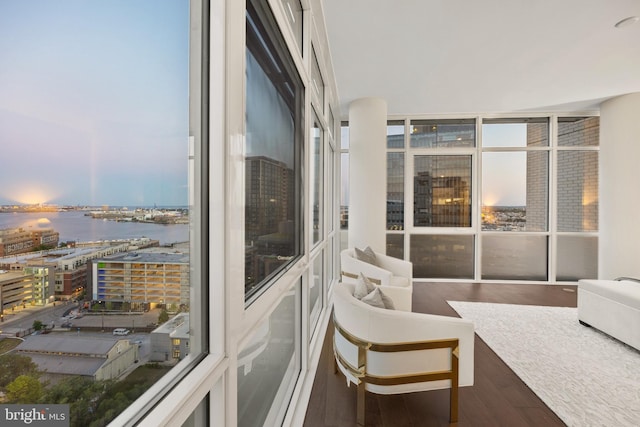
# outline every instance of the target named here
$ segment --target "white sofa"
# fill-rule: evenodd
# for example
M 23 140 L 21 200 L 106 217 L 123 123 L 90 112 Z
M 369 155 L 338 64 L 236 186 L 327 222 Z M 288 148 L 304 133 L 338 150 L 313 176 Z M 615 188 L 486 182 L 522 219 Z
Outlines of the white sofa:
M 356 283 L 359 274 L 361 273 L 367 277 L 373 282 L 383 287 L 385 295 L 392 299 L 396 309 L 404 311 L 411 311 L 412 305 L 413 284 L 412 279 L 413 267 L 411 262 L 392 257 L 381 253 L 375 252 L 377 266 L 357 259 L 354 247 L 341 251 L 341 269 L 342 281 L 346 283 Z
M 350 283 L 338 283 L 334 288 L 334 354 L 337 367 L 347 378 L 348 383 L 356 384 L 358 388 L 358 424 L 364 424 L 364 399 L 365 391 L 381 394 L 394 394 L 450 388 L 451 392 L 450 422 L 457 421 L 458 387 L 474 385 L 474 326 L 472 322 L 461 318 L 400 311 L 373 307 L 353 297 L 355 285 Z
M 640 284 L 637 280 L 621 278 L 614 280 L 580 280 L 578 286 L 578 320 L 584 325 L 593 327 L 619 340 L 628 345 L 640 350 Z

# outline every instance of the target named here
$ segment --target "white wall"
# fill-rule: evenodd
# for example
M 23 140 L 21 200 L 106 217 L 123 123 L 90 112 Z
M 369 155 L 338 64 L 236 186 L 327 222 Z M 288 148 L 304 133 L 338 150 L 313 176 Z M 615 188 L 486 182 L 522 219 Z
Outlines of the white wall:
M 640 277 L 640 190 L 638 184 L 640 180 L 640 92 L 619 97 L 606 101 L 601 105 L 600 128 L 600 139 L 599 228 L 600 232 L 599 247 L 599 279 L 611 279 L 622 276 Z

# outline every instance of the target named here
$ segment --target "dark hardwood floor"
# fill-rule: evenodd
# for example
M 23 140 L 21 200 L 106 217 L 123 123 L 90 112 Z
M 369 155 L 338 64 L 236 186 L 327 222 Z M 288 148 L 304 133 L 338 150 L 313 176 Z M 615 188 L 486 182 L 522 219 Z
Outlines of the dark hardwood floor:
M 459 399 L 459 422 L 453 425 L 478 427 L 559 426 L 565 425 L 513 372 L 476 334 L 475 343 L 475 380 L 473 386 L 460 388 Z M 491 302 L 502 303 L 575 307 L 577 302 L 576 286 L 565 285 L 488 284 L 425 283 L 415 282 L 412 311 L 444 315 L 457 316 L 456 312 L 447 304 L 446 300 Z M 330 322 L 326 336 L 307 411 L 304 426 L 309 427 L 334 426 L 339 427 L 356 426 L 356 386 L 347 387 L 345 378 L 339 373 L 334 375 L 332 349 L 333 327 Z M 415 426 L 449 426 L 449 390 L 433 391 L 395 395 L 380 395 L 366 393 L 366 425 L 390 427 Z

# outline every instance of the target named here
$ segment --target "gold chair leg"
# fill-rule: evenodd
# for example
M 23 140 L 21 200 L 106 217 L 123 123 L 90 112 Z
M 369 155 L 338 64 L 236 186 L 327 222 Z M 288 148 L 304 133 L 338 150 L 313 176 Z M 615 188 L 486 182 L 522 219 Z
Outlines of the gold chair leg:
M 456 383 L 455 385 L 451 387 L 450 392 L 450 423 L 457 423 L 458 419 L 458 387 Z
M 455 424 L 458 420 L 458 406 L 459 372 L 459 347 L 456 347 L 452 352 L 452 356 L 451 360 L 452 366 L 452 374 L 450 394 L 450 422 Z

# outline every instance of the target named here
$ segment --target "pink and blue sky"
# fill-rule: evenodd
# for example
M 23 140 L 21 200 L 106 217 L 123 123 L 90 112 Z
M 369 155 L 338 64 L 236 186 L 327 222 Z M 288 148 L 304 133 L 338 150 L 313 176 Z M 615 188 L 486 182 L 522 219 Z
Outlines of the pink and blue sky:
M 0 3 L 0 204 L 41 203 L 83 205 L 187 205 L 188 86 L 188 61 L 189 13 L 187 0 L 28 0 L 5 0 Z

